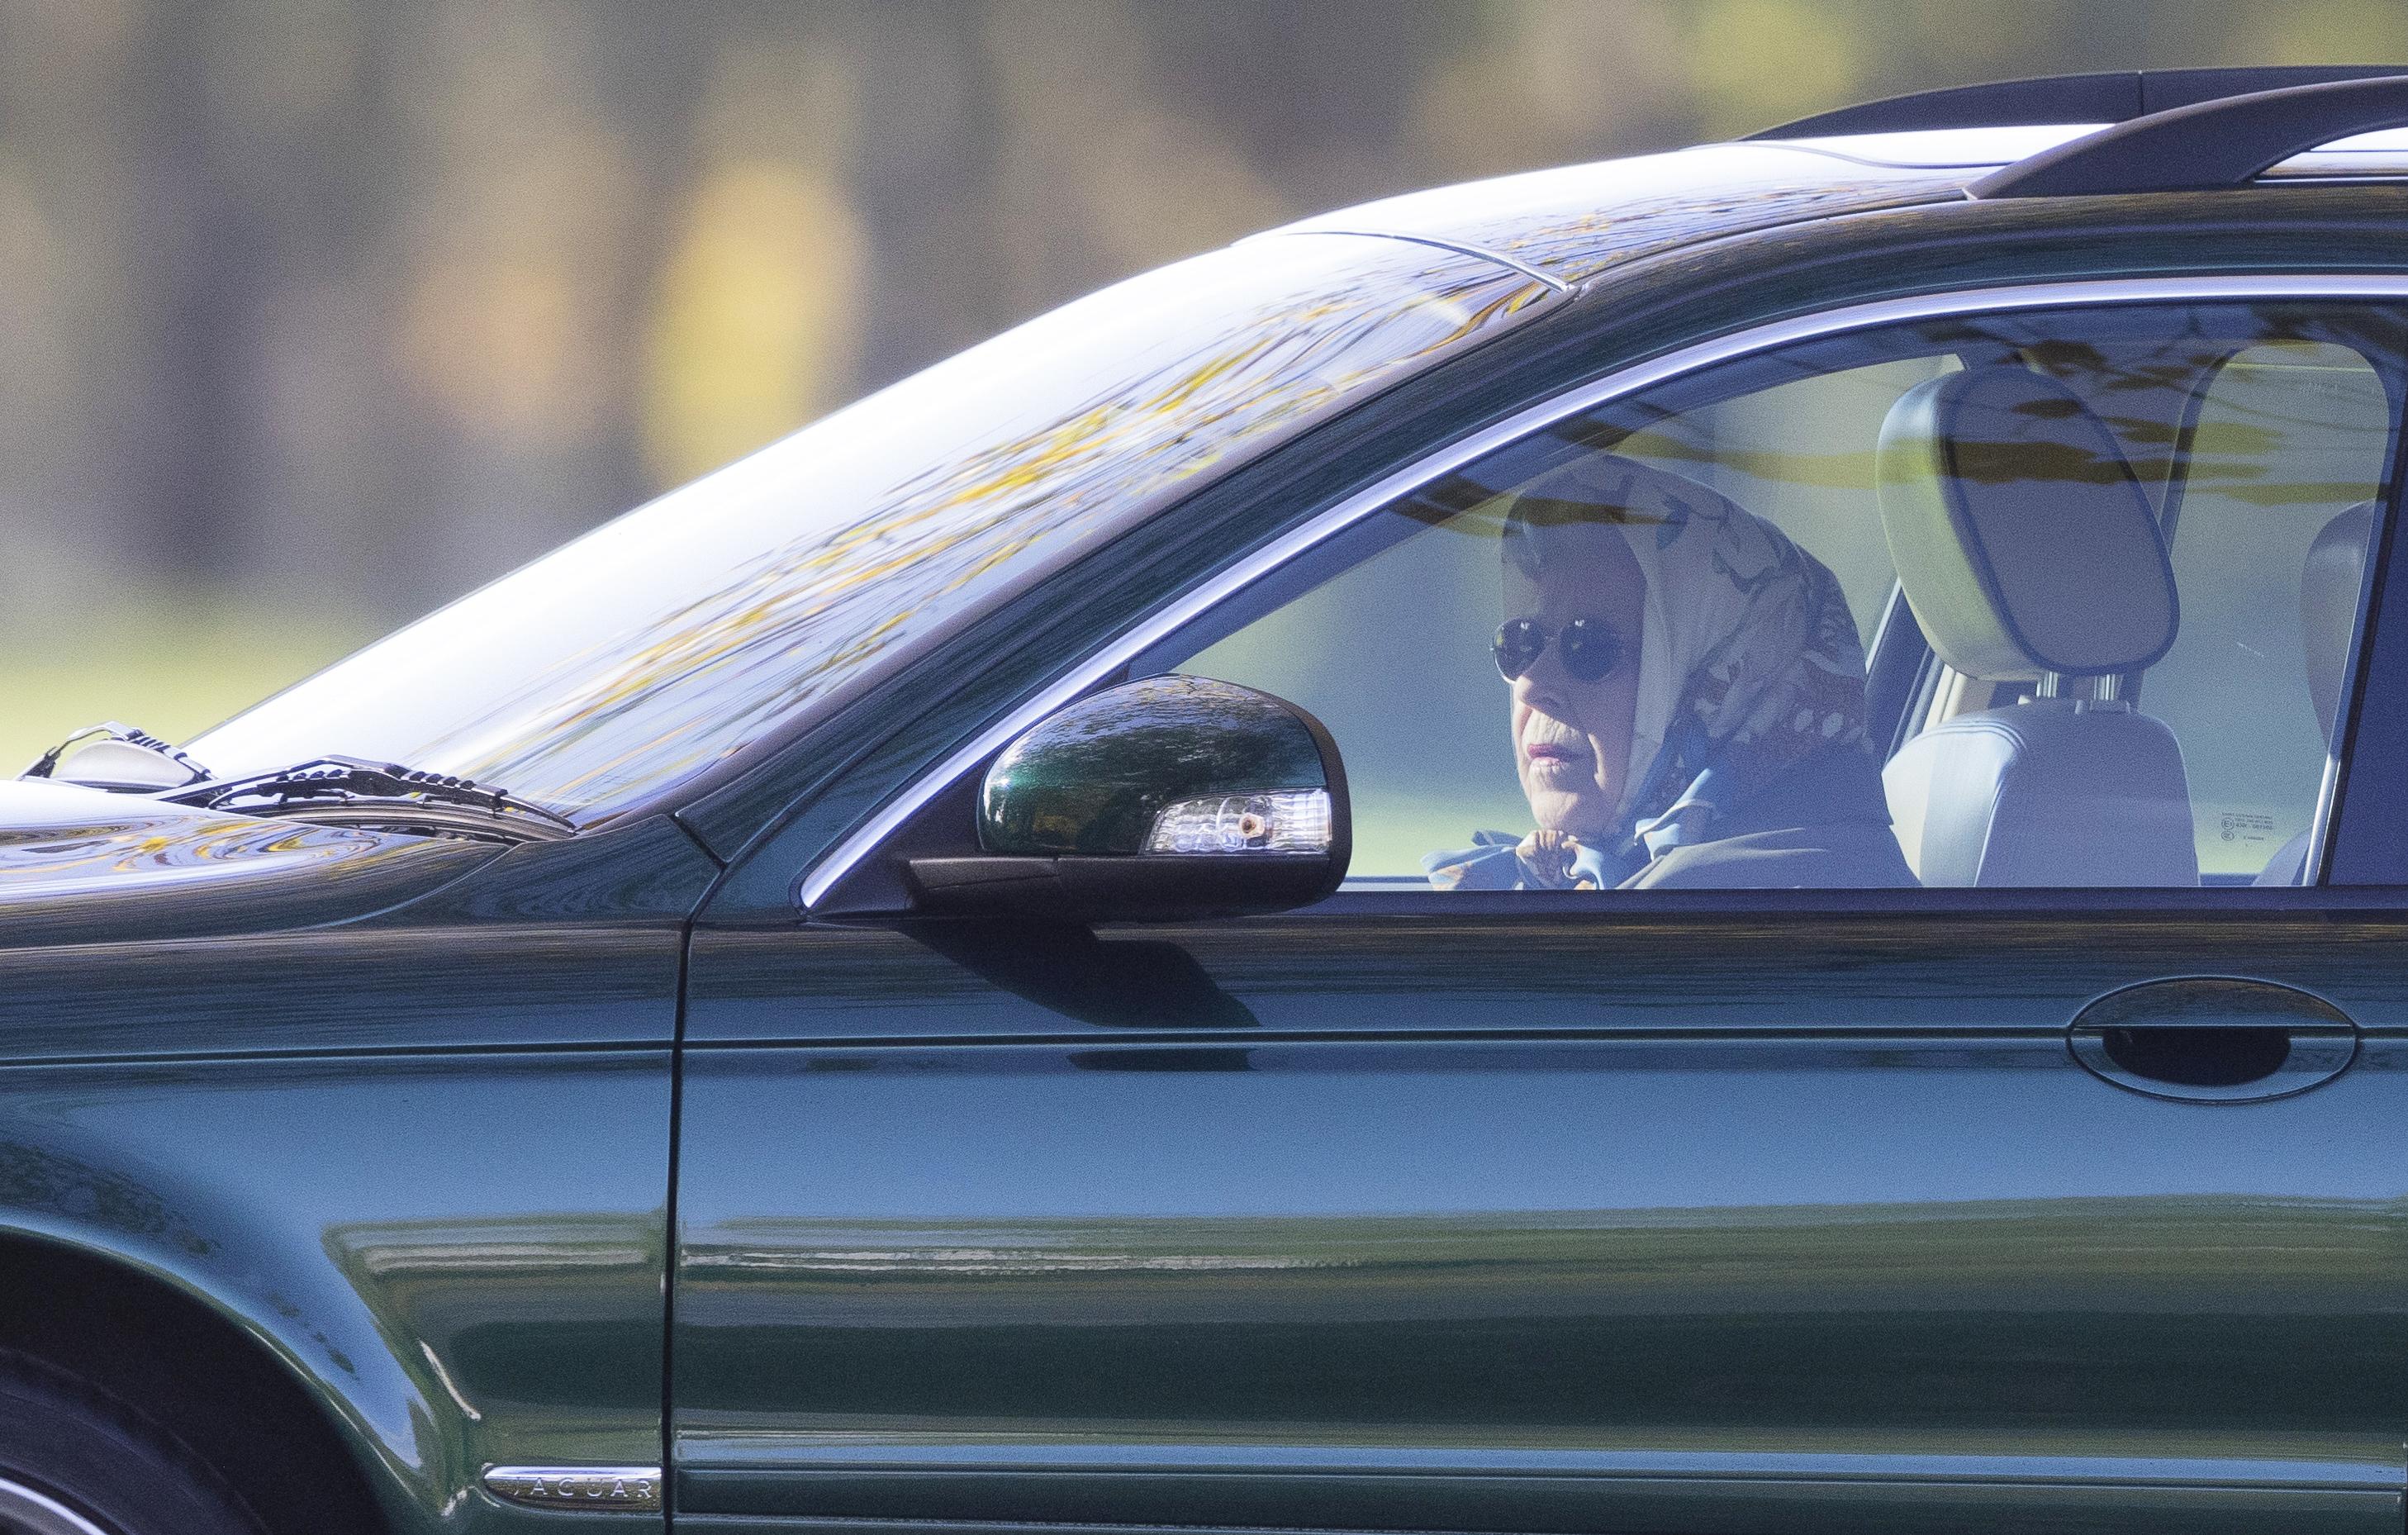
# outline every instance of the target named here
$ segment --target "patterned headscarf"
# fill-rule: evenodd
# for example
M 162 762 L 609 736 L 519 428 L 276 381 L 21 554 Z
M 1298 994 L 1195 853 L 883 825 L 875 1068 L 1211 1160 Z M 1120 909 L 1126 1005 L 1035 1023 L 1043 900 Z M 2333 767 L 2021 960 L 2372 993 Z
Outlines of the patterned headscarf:
M 1863 648 L 1833 573 L 1770 524 L 1695 481 L 1612 454 L 1589 454 L 1549 472 L 1512 492 L 1506 508 L 1507 558 L 1543 557 L 1546 527 L 1571 522 L 1602 523 L 1620 531 L 1646 580 L 1632 749 L 1615 824 L 1625 829 L 1619 847 L 1596 851 L 1628 869 L 1673 848 L 1713 838 L 1713 821 L 1817 753 L 1846 747 L 1869 753 Z M 1454 858 L 1432 856 L 1433 878 L 1446 883 Z

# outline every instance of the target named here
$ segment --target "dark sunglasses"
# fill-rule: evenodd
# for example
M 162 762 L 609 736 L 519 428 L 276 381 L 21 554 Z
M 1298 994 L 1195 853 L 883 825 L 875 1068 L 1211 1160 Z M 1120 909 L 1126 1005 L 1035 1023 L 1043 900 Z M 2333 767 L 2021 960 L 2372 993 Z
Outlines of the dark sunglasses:
M 1623 640 L 1614 626 L 1600 620 L 1576 619 L 1553 633 L 1530 619 L 1511 620 L 1498 628 L 1492 648 L 1499 673 L 1510 682 L 1530 670 L 1551 640 L 1558 645 L 1558 655 L 1565 671 L 1579 681 L 1591 682 L 1606 677 L 1619 666 L 1623 657 Z

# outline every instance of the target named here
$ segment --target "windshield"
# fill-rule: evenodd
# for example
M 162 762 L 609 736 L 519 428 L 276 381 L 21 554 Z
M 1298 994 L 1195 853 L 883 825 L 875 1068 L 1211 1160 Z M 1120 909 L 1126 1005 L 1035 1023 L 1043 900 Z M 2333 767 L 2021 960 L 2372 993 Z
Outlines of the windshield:
M 955 620 L 988 607 L 1157 509 L 1201 475 L 1268 446 L 1340 405 L 1486 334 L 1544 295 L 1540 284 L 1488 260 L 1400 240 L 1313 234 L 1263 237 L 1137 277 L 1041 317 L 853 405 L 746 459 L 659 498 L 416 623 L 187 743 L 190 753 L 221 780 L 336 753 L 469 778 L 589 820 L 658 795 L 779 727 L 826 712 Z

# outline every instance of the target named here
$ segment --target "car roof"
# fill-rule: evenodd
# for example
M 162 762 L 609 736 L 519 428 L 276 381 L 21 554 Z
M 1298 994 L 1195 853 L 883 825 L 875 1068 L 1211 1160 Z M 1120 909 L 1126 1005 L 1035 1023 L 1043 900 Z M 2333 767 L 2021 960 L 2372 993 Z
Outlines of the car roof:
M 1392 197 L 1321 214 L 1269 233 L 1369 233 L 1477 251 L 1565 287 L 1581 288 L 1613 268 L 1707 240 L 1847 214 L 1963 199 L 1970 184 L 2009 165 L 2108 126 L 2102 122 L 1931 129 L 1725 143 L 1497 178 Z M 2269 180 L 2408 179 L 2408 130 L 2390 130 L 2347 137 L 2274 166 Z

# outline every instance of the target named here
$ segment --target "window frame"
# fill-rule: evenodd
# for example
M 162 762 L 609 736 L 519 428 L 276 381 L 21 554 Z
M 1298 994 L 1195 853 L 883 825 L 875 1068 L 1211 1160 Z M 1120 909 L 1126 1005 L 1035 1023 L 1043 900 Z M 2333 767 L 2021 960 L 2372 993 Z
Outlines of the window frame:
M 1400 501 L 1494 452 L 1588 411 L 1718 366 L 1810 342 L 1914 323 L 2037 310 L 2186 303 L 2310 302 L 2408 304 L 2408 275 L 2249 274 L 2010 283 L 1844 306 L 1742 328 L 1575 384 L 1506 418 L 1420 454 L 1136 621 L 1077 667 L 1031 696 L 913 779 L 794 880 L 793 903 L 808 916 L 847 878 L 1018 736 L 1080 697 L 1125 675 L 1130 663 L 1249 589 Z M 1766 911 L 1957 913 L 1981 911 L 2258 911 L 2356 909 L 2397 905 L 2397 900 L 2362 898 L 2408 882 L 2408 815 L 2376 832 L 2372 807 L 2351 817 L 2347 764 L 2358 759 L 2360 705 L 2386 678 L 2394 705 L 2377 734 L 2386 748 L 2408 753 L 2408 581 L 2386 582 L 2402 487 L 2396 473 L 2377 528 L 2335 745 L 2329 751 L 2309 861 L 2319 882 L 2301 885 L 2034 889 L 1930 887 L 1908 890 L 1618 891 L 1550 893 L 1542 910 L 1570 915 Z M 1498 914 L 1537 912 L 1526 892 L 1341 891 L 1308 911 L 1471 914 L 1496 905 Z M 2332 882 L 2337 850 L 2354 850 L 2362 820 L 2381 856 L 2351 855 L 2349 882 Z M 2402 464 L 2401 423 L 2395 422 L 2391 461 Z

